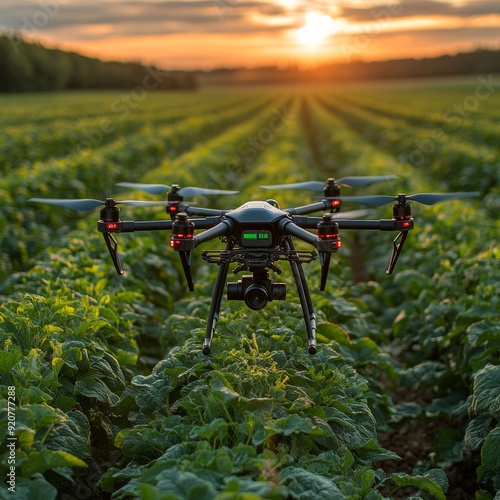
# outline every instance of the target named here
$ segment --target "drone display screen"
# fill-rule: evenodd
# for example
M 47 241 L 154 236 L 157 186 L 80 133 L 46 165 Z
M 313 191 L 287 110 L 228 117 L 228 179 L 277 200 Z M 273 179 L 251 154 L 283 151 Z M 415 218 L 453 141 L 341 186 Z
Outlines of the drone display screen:
M 240 242 L 243 247 L 263 247 L 272 245 L 272 235 L 270 231 L 264 230 L 246 230 L 241 233 L 241 240 Z

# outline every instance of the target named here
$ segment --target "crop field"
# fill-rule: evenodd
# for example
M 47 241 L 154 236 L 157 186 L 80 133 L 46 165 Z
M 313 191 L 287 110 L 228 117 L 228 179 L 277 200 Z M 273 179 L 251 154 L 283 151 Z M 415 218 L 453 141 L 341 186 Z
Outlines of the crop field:
M 500 499 L 500 76 L 488 75 L 459 79 L 314 87 L 207 89 L 194 92 L 73 92 L 0 96 L 0 469 L 2 476 L 0 498 L 31 499 L 253 500 L 264 499 Z M 318 201 L 322 197 L 306 191 L 265 191 L 259 186 L 348 176 L 394 174 L 398 177 L 362 189 L 342 188 L 343 195 L 478 191 L 479 197 L 447 201 L 431 206 L 413 203 L 415 224 L 392 276 L 385 275 L 395 233 L 341 230 L 343 248 L 333 256 L 325 292 L 320 291 L 319 263 L 304 265 L 318 320 L 318 353 L 309 355 L 300 304 L 289 268 L 278 278 L 288 285 L 287 301 L 274 301 L 261 311 L 251 311 L 241 302 L 223 300 L 210 356 L 200 352 L 218 266 L 201 261 L 199 248 L 192 253 L 195 292 L 188 292 L 178 255 L 169 248 L 170 231 L 117 234 L 124 276 L 117 275 L 97 226 L 99 210 L 84 212 L 28 202 L 28 198 L 163 199 L 114 186 L 121 181 L 159 183 L 237 190 L 237 195 L 193 199 L 202 207 L 235 208 L 246 201 L 275 198 L 283 208 Z M 163 207 L 122 207 L 121 220 L 160 220 L 168 217 Z M 391 204 L 369 210 L 368 219 L 392 218 Z M 344 210 L 367 208 L 345 202 Z M 205 248 L 223 249 L 217 240 Z

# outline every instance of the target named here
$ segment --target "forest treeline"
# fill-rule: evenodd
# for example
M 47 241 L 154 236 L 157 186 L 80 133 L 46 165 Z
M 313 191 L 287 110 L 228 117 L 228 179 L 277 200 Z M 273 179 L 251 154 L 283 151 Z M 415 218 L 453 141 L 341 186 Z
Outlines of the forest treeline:
M 439 77 L 462 75 L 500 73 L 500 50 L 479 49 L 474 51 L 419 59 L 411 58 L 376 61 L 369 61 L 357 60 L 346 62 L 335 62 L 308 69 L 302 69 L 296 66 L 281 68 L 274 66 L 255 68 L 223 68 L 199 74 L 200 84 L 216 85 L 221 84 L 249 84 L 329 82 L 416 78 Z
M 194 73 L 174 72 L 166 72 L 134 62 L 107 62 L 75 53 L 45 47 L 40 44 L 29 42 L 15 35 L 0 35 L 0 92 L 23 92 L 74 89 L 109 89 L 132 88 L 143 85 L 147 90 L 178 89 L 193 89 L 198 86 Z
M 296 66 L 281 68 L 274 66 L 251 68 L 221 68 L 209 71 L 168 72 L 134 62 L 103 61 L 76 53 L 45 47 L 38 43 L 28 42 L 17 35 L 0 35 L 0 92 L 23 92 L 71 89 L 129 89 L 140 85 L 148 90 L 161 89 L 194 89 L 201 85 L 270 84 L 352 81 L 451 76 L 455 75 L 500 73 L 500 50 L 479 49 L 475 51 L 422 59 L 409 58 L 396 60 L 336 62 L 304 70 Z

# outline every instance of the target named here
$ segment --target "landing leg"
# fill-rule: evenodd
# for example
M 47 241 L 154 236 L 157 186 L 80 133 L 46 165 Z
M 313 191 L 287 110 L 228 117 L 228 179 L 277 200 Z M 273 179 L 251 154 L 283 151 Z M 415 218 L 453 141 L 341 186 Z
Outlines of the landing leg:
M 302 264 L 298 262 L 290 261 L 291 268 L 295 281 L 301 304 L 305 323 L 308 340 L 308 350 L 310 354 L 314 354 L 317 352 L 316 341 L 316 316 L 314 312 L 309 290 L 303 269 Z M 289 250 L 295 250 L 292 240 L 287 240 L 289 241 L 285 244 Z
M 207 325 L 206 334 L 202 349 L 203 355 L 209 355 L 211 350 L 211 343 L 219 316 L 220 307 L 229 268 L 229 261 L 221 261 L 219 264 L 219 268 L 214 287 L 211 305 Z

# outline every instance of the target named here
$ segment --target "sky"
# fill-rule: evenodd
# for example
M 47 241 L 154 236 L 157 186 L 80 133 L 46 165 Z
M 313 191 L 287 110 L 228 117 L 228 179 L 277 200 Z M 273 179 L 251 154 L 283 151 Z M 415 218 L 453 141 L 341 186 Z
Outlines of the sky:
M 479 48 L 500 48 L 500 0 L 256 0 L 148 0 L 144 1 L 86 0 L 2 0 L 0 4 L 0 31 L 19 34 L 49 46 L 75 51 L 106 60 L 131 60 L 170 69 L 210 69 L 221 67 L 276 65 L 283 67 L 294 65 L 309 67 L 333 61 L 376 60 L 406 57 L 427 57 Z

